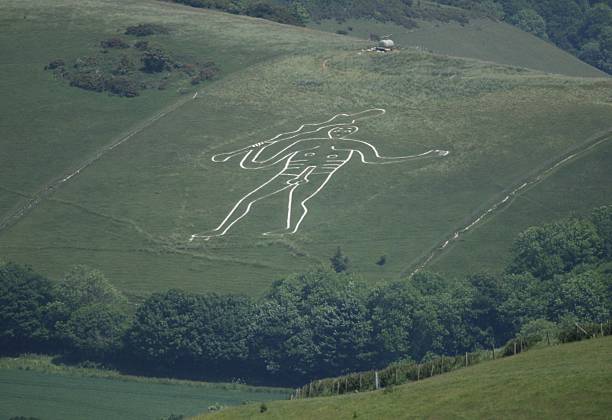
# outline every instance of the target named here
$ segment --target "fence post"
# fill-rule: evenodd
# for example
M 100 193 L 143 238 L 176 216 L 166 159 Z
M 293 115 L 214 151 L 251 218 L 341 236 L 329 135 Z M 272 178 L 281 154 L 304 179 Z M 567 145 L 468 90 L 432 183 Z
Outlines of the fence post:
M 378 371 L 375 371 L 375 389 L 378 390 L 380 386 L 379 377 Z
M 492 348 L 492 355 L 494 361 L 495 359 L 495 348 L 493 343 Z
M 420 370 L 421 366 L 419 363 L 417 366 L 417 381 L 421 380 L 420 379 Z
M 514 349 L 514 355 L 516 355 L 517 346 L 516 341 L 515 339 L 514 343 L 514 347 L 513 345 Z
M 469 363 L 468 358 L 468 354 L 466 351 L 465 356 L 465 365 L 467 368 Z
M 359 377 L 359 390 L 361 393 L 362 389 L 362 375 L 360 372 Z
M 603 327 L 603 323 L 600 323 L 600 332 L 602 337 L 604 336 Z

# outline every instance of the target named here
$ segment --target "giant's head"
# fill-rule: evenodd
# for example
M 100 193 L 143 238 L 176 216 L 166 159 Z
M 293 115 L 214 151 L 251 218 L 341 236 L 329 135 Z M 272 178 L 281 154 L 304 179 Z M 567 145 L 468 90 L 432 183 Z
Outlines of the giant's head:
M 328 131 L 328 135 L 330 139 L 339 139 L 344 138 L 357 132 L 359 127 L 355 126 L 338 126 Z

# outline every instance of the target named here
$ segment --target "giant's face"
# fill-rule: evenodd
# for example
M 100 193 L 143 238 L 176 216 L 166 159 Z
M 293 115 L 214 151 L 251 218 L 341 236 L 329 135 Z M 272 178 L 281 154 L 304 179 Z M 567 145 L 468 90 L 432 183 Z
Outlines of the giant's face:
M 340 127 L 336 127 L 329 131 L 328 133 L 330 138 L 342 138 L 350 135 L 358 131 L 358 127 L 354 126 L 344 126 Z

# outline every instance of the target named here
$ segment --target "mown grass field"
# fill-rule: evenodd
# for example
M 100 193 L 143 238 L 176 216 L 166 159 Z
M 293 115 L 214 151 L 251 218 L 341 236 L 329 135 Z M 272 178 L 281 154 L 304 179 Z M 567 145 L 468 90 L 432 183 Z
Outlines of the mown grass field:
M 343 22 L 333 20 L 327 20 L 317 23 L 308 23 L 311 28 L 335 33 L 344 30 L 352 37 L 368 39 L 370 34 L 376 34 L 380 36 L 390 35 L 400 48 L 417 47 L 440 54 L 470 58 L 510 65 L 524 67 L 551 73 L 583 77 L 606 77 L 605 73 L 581 61 L 572 55 L 541 39 L 502 22 L 497 22 L 487 19 L 472 19 L 468 24 L 422 21 L 418 20 L 418 27 L 409 29 L 392 23 L 385 23 L 362 19 L 353 19 Z
M 0 232 L 1 258 L 30 264 L 44 273 L 57 277 L 77 262 L 99 268 L 124 291 L 142 295 L 175 287 L 201 292 L 213 291 L 260 295 L 275 278 L 327 261 L 338 245 L 353 261 L 353 268 L 372 281 L 399 276 L 421 261 L 438 243 L 533 174 L 612 126 L 612 80 L 601 78 L 572 78 L 468 59 L 451 58 L 410 49 L 387 55 L 363 53 L 367 41 L 318 31 L 147 0 L 59 1 L 41 8 L 37 1 L 3 1 L 0 43 L 8 48 L 1 64 L 3 122 L 0 135 L 0 210 L 5 216 L 46 185 L 71 173 L 80 163 L 137 126 L 135 134 L 50 194 L 16 223 Z M 340 112 L 356 112 L 376 107 L 388 110 L 384 117 L 362 121 L 357 138 L 373 143 L 384 156 L 419 154 L 430 149 L 449 149 L 447 158 L 386 165 L 347 164 L 310 204 L 310 211 L 296 236 L 271 240 L 260 234 L 282 226 L 287 197 L 278 195 L 261 203 L 223 239 L 188 243 L 189 235 L 214 228 L 239 198 L 272 176 L 275 170 L 243 172 L 235 161 L 212 163 L 210 156 L 264 140 L 308 122 L 321 122 Z M 86 55 L 102 38 L 118 34 L 128 25 L 143 22 L 165 23 L 174 30 L 155 41 L 183 56 L 216 61 L 223 77 L 198 88 L 198 98 L 190 99 L 195 89 L 179 84 L 163 91 L 148 91 L 133 100 L 71 89 L 42 70 L 51 58 Z M 180 100 L 182 106 L 147 125 L 146 120 Z M 388 257 L 383 267 L 375 264 L 382 254 Z M 572 210 L 561 203 L 558 214 Z M 530 223 L 525 213 L 521 225 Z M 177 92 L 187 88 L 189 97 Z
M 347 419 L 462 418 L 585 419 L 608 419 L 612 408 L 612 337 L 593 340 L 534 350 L 515 356 L 481 364 L 418 382 L 380 391 L 335 397 L 316 398 L 304 400 L 266 402 L 266 412 L 260 413 L 261 404 L 255 404 L 229 409 L 213 415 L 195 417 L 199 419 L 239 419 L 244 418 L 295 419 Z

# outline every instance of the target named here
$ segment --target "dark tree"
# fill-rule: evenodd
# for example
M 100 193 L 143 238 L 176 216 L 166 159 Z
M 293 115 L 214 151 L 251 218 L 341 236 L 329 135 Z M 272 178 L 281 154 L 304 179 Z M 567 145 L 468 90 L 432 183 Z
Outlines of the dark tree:
M 338 247 L 335 253 L 330 259 L 331 266 L 335 272 L 339 273 L 348 271 L 349 267 L 349 258 L 345 255 L 343 253 L 340 247 Z

